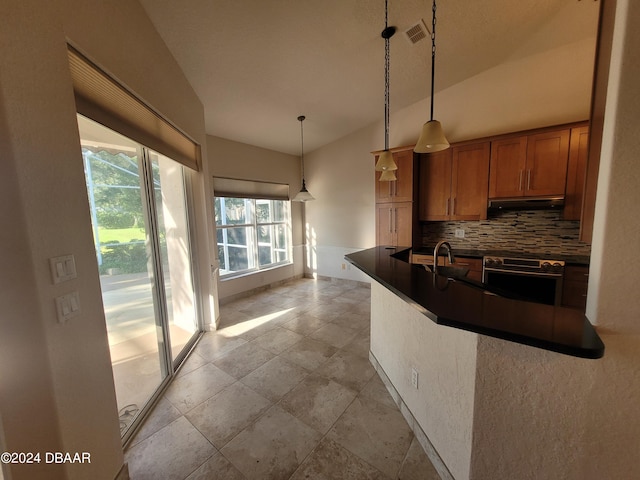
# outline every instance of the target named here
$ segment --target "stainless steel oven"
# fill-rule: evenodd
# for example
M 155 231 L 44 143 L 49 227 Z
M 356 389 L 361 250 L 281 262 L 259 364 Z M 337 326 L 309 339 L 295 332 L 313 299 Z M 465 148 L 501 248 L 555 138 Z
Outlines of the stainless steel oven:
M 484 256 L 483 261 L 483 283 L 527 299 L 531 301 L 552 305 L 560 305 L 561 301 L 564 270 L 565 261 L 559 260 L 538 259 L 532 258 L 517 258 L 490 256 Z

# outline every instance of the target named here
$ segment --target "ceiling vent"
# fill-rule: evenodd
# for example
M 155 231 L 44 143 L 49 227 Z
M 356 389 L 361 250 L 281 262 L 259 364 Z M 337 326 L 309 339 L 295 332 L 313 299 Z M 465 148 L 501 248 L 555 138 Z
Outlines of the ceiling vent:
M 407 39 L 411 44 L 415 44 L 422 40 L 431 36 L 431 34 L 424 21 L 421 19 L 418 23 L 412 25 L 405 30 L 404 33 Z

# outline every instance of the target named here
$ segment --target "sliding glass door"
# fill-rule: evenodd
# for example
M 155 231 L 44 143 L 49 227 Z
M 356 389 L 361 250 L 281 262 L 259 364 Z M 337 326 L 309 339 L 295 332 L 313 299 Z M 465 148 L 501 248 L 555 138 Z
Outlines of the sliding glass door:
M 79 115 L 78 119 L 92 221 L 121 427 L 121 434 L 125 436 L 144 408 L 173 373 L 175 368 L 195 339 L 199 329 L 194 289 L 188 219 L 188 204 L 185 189 L 184 166 L 146 148 L 121 135 Z

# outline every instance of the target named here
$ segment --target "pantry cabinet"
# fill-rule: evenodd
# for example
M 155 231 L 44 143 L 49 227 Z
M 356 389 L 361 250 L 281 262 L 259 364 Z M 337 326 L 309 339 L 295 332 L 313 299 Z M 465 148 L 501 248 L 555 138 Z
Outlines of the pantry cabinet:
M 414 210 L 414 195 L 416 191 L 414 187 L 414 155 L 412 147 L 403 147 L 392 151 L 393 158 L 398 168 L 395 172 L 397 180 L 393 181 L 378 181 L 382 172 L 375 172 L 376 214 L 376 244 L 387 246 L 412 246 L 413 240 L 415 215 Z M 376 163 L 379 156 L 376 153 L 375 159 Z

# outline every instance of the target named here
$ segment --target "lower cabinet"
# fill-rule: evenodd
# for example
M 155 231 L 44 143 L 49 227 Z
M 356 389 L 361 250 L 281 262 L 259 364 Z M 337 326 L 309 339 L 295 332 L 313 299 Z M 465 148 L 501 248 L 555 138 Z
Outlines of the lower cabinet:
M 586 301 L 588 284 L 589 268 L 585 266 L 565 266 L 562 299 L 562 306 L 580 309 L 584 311 L 586 307 Z
M 376 204 L 376 244 L 390 246 L 412 246 L 413 202 L 399 202 L 397 203 L 388 203 Z

